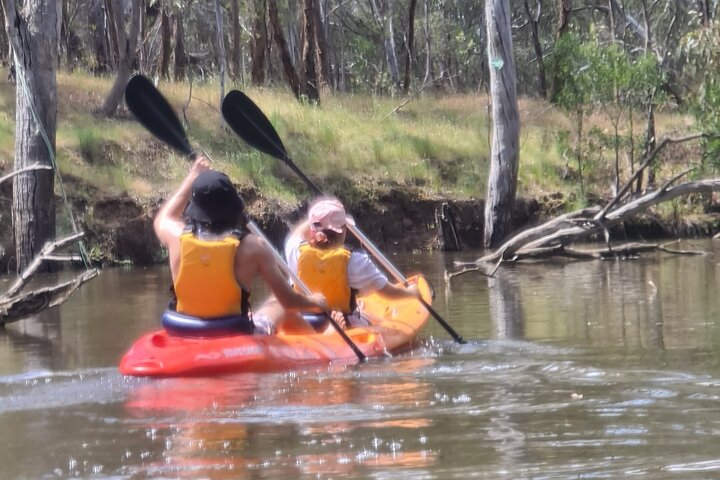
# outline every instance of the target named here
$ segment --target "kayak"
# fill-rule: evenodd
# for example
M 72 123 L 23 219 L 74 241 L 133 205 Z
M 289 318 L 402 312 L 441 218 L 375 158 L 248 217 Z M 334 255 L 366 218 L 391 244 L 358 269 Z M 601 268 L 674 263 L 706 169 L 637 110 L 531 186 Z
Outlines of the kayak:
M 331 328 L 322 333 L 312 334 L 234 335 L 216 337 L 192 337 L 171 335 L 164 329 L 148 333 L 138 339 L 120 361 L 119 370 L 123 375 L 168 377 L 179 376 L 195 376 L 250 372 L 267 372 L 289 370 L 308 365 L 339 362 L 348 363 L 358 362 L 357 356 L 339 335 Z M 427 323 L 429 313 L 418 300 L 412 298 L 391 300 L 374 293 L 358 297 L 358 304 L 362 306 L 362 315 L 369 320 L 370 326 L 350 328 L 344 331 L 367 357 L 376 357 L 396 352 L 408 347 Z M 423 298 L 429 305 L 432 301 L 432 290 L 423 276 L 417 276 L 409 279 L 416 282 Z

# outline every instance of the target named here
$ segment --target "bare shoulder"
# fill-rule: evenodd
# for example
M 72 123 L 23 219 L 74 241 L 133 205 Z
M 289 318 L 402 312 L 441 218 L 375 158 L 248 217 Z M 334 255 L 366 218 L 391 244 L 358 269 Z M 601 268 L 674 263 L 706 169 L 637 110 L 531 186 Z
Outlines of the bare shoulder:
M 262 257 L 268 254 L 268 248 L 267 244 L 261 238 L 251 233 L 246 235 L 241 243 L 241 250 L 243 254 L 248 255 Z

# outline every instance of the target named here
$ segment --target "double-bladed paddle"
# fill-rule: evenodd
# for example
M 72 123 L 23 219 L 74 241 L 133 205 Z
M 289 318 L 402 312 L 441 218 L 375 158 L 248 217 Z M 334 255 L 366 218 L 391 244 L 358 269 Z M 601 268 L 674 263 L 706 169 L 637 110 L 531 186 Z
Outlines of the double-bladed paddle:
M 152 134 L 172 147 L 191 158 L 195 158 L 197 154 L 191 147 L 184 129 L 173 109 L 151 81 L 142 75 L 135 75 L 130 80 L 125 91 L 125 97 L 128 107 L 141 124 L 147 128 Z M 252 219 L 247 218 L 248 229 L 254 234 L 263 239 L 270 249 L 278 265 L 306 295 L 312 293 L 289 268 L 282 257 L 272 245 Z M 337 332 L 353 351 L 360 361 L 364 361 L 366 356 L 338 324 L 329 313 L 324 313 Z
M 320 188 L 305 175 L 290 158 L 279 136 L 267 117 L 253 101 L 242 92 L 235 90 L 229 92 L 223 101 L 222 108 L 223 117 L 234 132 L 246 142 L 257 149 L 283 162 L 297 174 L 316 195 L 322 195 Z M 360 242 L 391 274 L 396 280 L 407 286 L 409 283 L 407 279 L 378 249 L 356 226 L 347 224 L 348 229 Z M 456 342 L 462 344 L 466 342 L 440 315 L 433 307 L 422 298 L 418 299 L 430 313 L 453 338 Z

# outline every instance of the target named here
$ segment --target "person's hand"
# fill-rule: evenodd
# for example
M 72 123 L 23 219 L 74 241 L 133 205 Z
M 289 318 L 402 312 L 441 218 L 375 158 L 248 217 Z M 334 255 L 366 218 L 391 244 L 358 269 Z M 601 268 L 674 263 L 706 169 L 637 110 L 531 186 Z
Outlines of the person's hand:
M 410 283 L 406 288 L 407 293 L 412 296 L 417 298 L 421 298 L 421 294 L 416 283 Z
M 325 312 L 328 308 L 325 296 L 320 293 L 315 293 L 308 296 L 310 300 L 315 306 L 319 312 Z
M 211 161 L 207 158 L 201 154 L 198 154 L 190 169 L 188 176 L 194 179 L 198 177 L 202 173 L 206 171 L 211 170 Z
M 345 315 L 340 311 L 334 310 L 330 313 L 332 318 L 341 328 L 346 329 L 347 329 L 349 325 L 348 326 L 347 321 Z

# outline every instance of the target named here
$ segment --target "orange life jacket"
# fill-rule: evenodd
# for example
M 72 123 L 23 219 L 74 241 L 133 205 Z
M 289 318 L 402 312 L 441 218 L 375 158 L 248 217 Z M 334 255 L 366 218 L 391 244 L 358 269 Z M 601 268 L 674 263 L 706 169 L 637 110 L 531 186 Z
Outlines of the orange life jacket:
M 218 240 L 204 240 L 199 238 L 192 232 L 185 232 L 180 237 L 180 268 L 174 283 L 174 288 L 177 299 L 177 311 L 183 314 L 208 319 L 233 315 L 247 315 L 249 308 L 249 294 L 239 285 L 235 276 L 235 257 L 242 238 L 235 233 Z
M 329 249 L 322 249 L 314 247 L 307 243 L 302 243 L 299 248 L 298 263 L 298 277 L 313 293 L 322 293 L 325 297 L 330 310 L 339 310 L 346 314 L 355 310 L 354 293 L 349 286 L 347 271 L 352 251 L 343 246 Z

